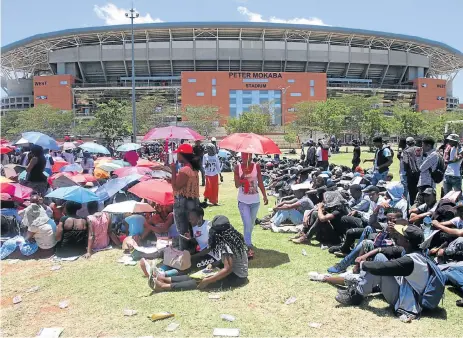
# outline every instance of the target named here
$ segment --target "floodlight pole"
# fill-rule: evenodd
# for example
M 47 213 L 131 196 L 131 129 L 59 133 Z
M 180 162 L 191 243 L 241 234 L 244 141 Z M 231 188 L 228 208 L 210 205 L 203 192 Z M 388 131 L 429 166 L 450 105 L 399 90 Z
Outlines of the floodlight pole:
M 125 16 L 131 19 L 131 30 L 132 52 L 132 60 L 131 64 L 132 70 L 131 78 L 132 84 L 132 127 L 133 133 L 132 138 L 132 142 L 135 143 L 137 142 L 137 128 L 136 111 L 135 88 L 135 75 L 134 52 L 134 19 L 139 17 L 139 13 L 136 13 L 133 7 L 133 0 L 132 3 L 132 8 L 130 9 L 130 13 L 125 13 Z

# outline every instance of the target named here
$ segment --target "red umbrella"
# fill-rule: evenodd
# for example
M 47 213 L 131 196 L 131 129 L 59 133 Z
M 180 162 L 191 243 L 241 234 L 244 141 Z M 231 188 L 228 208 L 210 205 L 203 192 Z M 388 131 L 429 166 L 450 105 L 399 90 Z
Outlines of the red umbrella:
M 1 146 L 0 149 L 0 154 L 6 154 L 13 151 L 14 150 L 9 147 L 5 146 Z
M 168 126 L 170 127 L 155 128 L 151 130 L 144 136 L 143 141 L 162 139 L 176 139 L 197 140 L 202 140 L 205 138 L 193 130 L 189 128 L 184 127 Z
M 280 148 L 276 145 L 274 141 L 269 138 L 257 134 L 251 133 L 236 133 L 228 136 L 222 140 L 219 144 L 220 148 L 223 148 L 238 152 L 250 153 L 253 154 L 281 154 Z
M 0 140 L 0 145 L 7 144 L 10 142 L 6 139 L 2 138 Z
M 147 199 L 161 205 L 169 205 L 174 203 L 174 197 L 172 188 L 171 184 L 167 183 L 166 181 L 151 179 L 137 184 L 132 187 L 128 191 L 138 196 L 138 197 Z
M 134 174 L 138 174 L 143 175 L 147 174 L 152 173 L 152 170 L 150 168 L 144 167 L 124 167 L 122 168 L 116 169 L 116 170 L 112 172 L 119 177 L 123 177 L 128 176 Z
M 69 164 L 68 162 L 61 158 L 52 158 L 54 159 L 54 163 L 52 167 L 52 172 L 54 173 L 58 173 L 62 167 L 63 167 Z
M 73 175 L 69 178 L 73 181 L 77 183 L 82 183 L 84 184 L 88 182 L 97 182 L 97 178 L 92 175 L 88 174 L 76 174 L 78 175 Z
M 18 183 L 1 183 L 0 186 L 0 192 L 2 193 L 6 193 L 13 197 L 24 200 L 25 199 L 29 199 L 33 191 L 34 190 L 30 188 L 22 185 Z
M 150 168 L 160 166 L 162 166 L 162 164 L 144 159 L 139 159 L 137 162 L 136 168 L 137 167 L 145 167 Z

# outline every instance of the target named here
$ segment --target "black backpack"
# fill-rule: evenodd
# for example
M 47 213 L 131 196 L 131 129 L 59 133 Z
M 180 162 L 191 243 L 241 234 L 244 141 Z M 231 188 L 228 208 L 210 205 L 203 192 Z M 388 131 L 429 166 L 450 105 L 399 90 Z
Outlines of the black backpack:
M 446 172 L 445 163 L 443 157 L 439 154 L 437 152 L 438 160 L 435 170 L 429 169 L 431 177 L 436 184 L 438 184 L 442 182 L 444 178 L 445 170 Z

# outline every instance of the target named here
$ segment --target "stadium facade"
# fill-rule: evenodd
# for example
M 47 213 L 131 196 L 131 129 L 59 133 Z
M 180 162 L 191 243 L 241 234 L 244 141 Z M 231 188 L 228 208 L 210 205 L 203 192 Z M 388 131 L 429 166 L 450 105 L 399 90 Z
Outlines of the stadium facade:
M 159 23 L 134 25 L 135 43 L 135 74 L 137 98 L 156 92 L 166 96 L 175 107 L 209 104 L 219 107 L 219 112 L 224 118 L 238 116 L 254 104 L 270 103 L 274 125 L 283 125 L 291 120 L 294 110 L 294 104 L 301 101 L 320 100 L 349 93 L 360 93 L 380 96 L 383 105 L 393 105 L 398 99 L 421 111 L 458 107 L 458 100 L 452 96 L 452 80 L 463 66 L 463 53 L 443 43 L 417 37 L 390 33 L 334 27 L 267 23 L 206 23 Z M 95 104 L 112 98 L 129 99 L 131 95 L 131 25 L 97 27 L 72 29 L 36 35 L 2 47 L 1 54 L 2 87 L 9 96 L 2 99 L 2 111 L 15 110 L 46 103 L 64 110 L 74 110 L 76 116 L 91 117 Z

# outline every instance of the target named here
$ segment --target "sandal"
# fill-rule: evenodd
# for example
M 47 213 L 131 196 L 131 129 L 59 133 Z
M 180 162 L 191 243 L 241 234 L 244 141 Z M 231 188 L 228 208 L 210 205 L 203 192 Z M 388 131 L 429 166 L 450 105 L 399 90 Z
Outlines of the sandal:
M 297 239 L 293 239 L 292 242 L 296 244 L 308 244 L 310 242 L 304 234 L 303 236 L 302 236 Z
M 292 241 L 298 239 L 305 234 L 302 232 L 300 232 L 298 233 L 294 236 L 289 238 L 288 241 Z
M 254 254 L 255 254 L 253 249 L 252 248 L 248 248 L 248 253 L 247 251 L 248 259 L 252 259 L 254 258 Z

